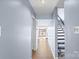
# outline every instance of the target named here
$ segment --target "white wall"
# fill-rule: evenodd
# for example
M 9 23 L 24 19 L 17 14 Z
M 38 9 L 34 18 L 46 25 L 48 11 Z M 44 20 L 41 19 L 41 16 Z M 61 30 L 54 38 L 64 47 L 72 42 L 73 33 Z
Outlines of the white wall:
M 58 8 L 57 12 L 59 16 L 60 16 L 63 21 L 64 21 L 64 8 Z
M 20 2 L 20 0 L 11 0 L 7 1 L 9 0 L 5 1 L 7 0 L 2 1 L 0 0 L 0 25 L 2 30 L 1 33 L 2 33 L 0 39 L 0 59 L 31 59 L 32 56 L 30 55 L 32 54 L 31 49 L 31 31 L 32 21 L 31 14 L 28 8 L 26 7 L 28 6 L 24 6 L 23 3 Z
M 40 27 L 41 26 L 45 26 L 47 29 L 47 36 L 49 45 L 53 54 L 53 55 L 55 59 L 55 21 L 51 19 L 38 19 L 37 22 L 37 28 L 41 28 Z M 36 33 L 38 34 L 38 32 Z M 37 36 L 38 36 L 39 35 L 37 35 Z M 38 40 L 38 37 L 37 38 Z M 38 27 L 38 26 L 39 26 L 39 27 Z
M 78 47 L 79 43 L 79 34 L 74 33 L 74 28 L 75 26 L 79 26 L 79 0 L 69 0 L 65 1 L 64 8 L 65 6 L 65 36 L 66 44 L 65 42 L 66 48 L 65 46 L 66 50 L 65 55 L 65 59 L 79 59 L 79 45 Z

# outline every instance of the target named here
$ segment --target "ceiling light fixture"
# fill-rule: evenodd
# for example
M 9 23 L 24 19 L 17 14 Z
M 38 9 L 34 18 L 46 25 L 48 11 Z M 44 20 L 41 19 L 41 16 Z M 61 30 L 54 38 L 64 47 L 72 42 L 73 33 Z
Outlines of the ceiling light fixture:
M 44 4 L 45 4 L 45 0 L 41 0 L 41 3 Z

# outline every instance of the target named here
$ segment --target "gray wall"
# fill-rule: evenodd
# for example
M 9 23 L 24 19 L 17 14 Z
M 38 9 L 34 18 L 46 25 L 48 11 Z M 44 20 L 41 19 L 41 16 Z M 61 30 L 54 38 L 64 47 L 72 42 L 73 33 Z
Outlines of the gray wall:
M 31 59 L 31 52 L 32 54 L 31 49 L 31 27 L 32 21 L 31 14 L 28 8 L 26 7 L 28 6 L 22 5 L 24 4 L 20 2 L 20 0 L 15 1 L 17 0 L 13 0 L 7 1 L 9 0 L 5 1 L 7 0 L 2 1 L 0 0 L 0 21 L 1 31 L 2 29 L 1 34 L 2 32 L 0 39 L 0 59 Z
M 66 44 L 66 48 L 65 46 L 66 50 L 65 55 L 65 59 L 79 59 L 79 45 L 78 47 L 79 43 L 79 34 L 74 33 L 74 28 L 75 26 L 79 26 L 79 0 L 66 0 L 64 5 L 65 9 L 65 34 Z

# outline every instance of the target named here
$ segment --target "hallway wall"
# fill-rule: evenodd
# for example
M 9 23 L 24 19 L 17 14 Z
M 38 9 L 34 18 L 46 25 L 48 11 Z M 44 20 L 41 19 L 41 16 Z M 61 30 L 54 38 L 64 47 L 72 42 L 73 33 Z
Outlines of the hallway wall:
M 32 55 L 31 48 L 31 34 L 32 20 L 31 14 L 28 8 L 27 9 L 27 5 L 26 7 L 22 2 L 19 1 L 21 0 L 6 0 L 8 1 L 4 0 L 2 1 L 0 0 L 0 22 L 1 30 L 0 45 L 0 59 L 31 59 L 32 57 L 31 53 Z
M 65 58 L 66 59 L 79 59 L 79 45 L 78 47 L 79 43 L 79 33 L 74 33 L 74 28 L 75 26 L 79 26 L 79 0 L 66 0 L 64 5 L 65 9 L 65 36 L 66 44 L 65 42 L 66 46 L 65 49 L 66 47 Z M 79 30 L 79 29 L 78 28 L 78 30 Z
M 37 27 L 39 29 L 41 26 L 45 26 L 47 28 L 47 38 L 48 38 L 48 42 L 52 52 L 55 59 L 55 21 L 51 19 L 39 19 L 37 20 Z M 38 35 L 37 35 L 38 36 Z M 37 37 L 38 38 L 38 37 Z
M 31 38 L 32 40 L 31 44 L 32 46 L 32 50 L 36 50 L 36 21 L 35 17 L 32 17 L 33 21 L 32 26 L 32 38 Z
M 58 43 L 57 38 L 57 28 L 58 24 L 57 17 L 57 8 L 55 8 L 52 15 L 52 18 L 55 22 L 55 57 L 58 58 L 58 46 L 57 41 Z

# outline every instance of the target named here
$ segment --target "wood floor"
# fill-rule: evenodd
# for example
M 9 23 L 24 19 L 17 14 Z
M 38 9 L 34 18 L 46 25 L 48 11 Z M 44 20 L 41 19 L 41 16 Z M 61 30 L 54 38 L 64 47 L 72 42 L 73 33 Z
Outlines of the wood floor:
M 54 59 L 50 48 L 48 44 L 48 40 L 46 39 L 39 39 L 38 46 L 38 50 L 37 51 L 33 51 L 32 59 Z

